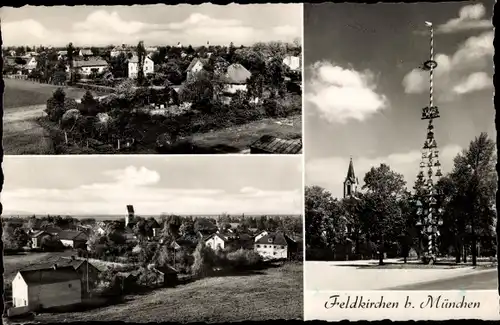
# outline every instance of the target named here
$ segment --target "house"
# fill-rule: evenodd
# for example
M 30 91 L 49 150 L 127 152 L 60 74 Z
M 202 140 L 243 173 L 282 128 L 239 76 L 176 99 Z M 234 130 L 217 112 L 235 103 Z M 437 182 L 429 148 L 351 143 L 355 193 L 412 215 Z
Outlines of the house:
M 43 230 L 38 230 L 40 231 L 32 232 L 29 234 L 31 239 L 31 246 L 33 249 L 37 249 L 42 248 L 43 239 L 49 237 L 49 238 L 53 236 L 49 233 Z
M 254 250 L 265 259 L 287 259 L 289 256 L 289 245 L 290 237 L 287 241 L 287 236 L 282 233 L 276 232 L 278 233 L 268 233 L 267 235 L 263 236 L 256 240 L 254 246 Z
M 261 238 L 268 235 L 268 232 L 265 230 L 263 230 L 256 234 L 254 240 L 255 238 L 255 242 L 256 242 Z
M 35 311 L 43 309 L 75 305 L 82 302 L 82 295 L 81 278 L 75 270 L 73 266 L 65 266 L 59 267 L 56 263 L 50 267 L 46 265 L 29 267 L 18 272 L 12 282 L 12 298 L 14 307 L 24 307 L 29 311 Z
M 287 55 L 283 60 L 283 64 L 287 66 L 293 71 L 301 71 L 301 67 L 302 61 L 300 56 Z
M 194 58 L 189 65 L 186 70 L 187 75 L 187 79 L 189 79 L 193 77 L 194 75 L 202 70 L 203 70 L 204 64 L 205 66 L 208 62 L 208 59 Z
M 139 62 L 138 58 L 135 54 L 131 59 L 128 60 L 128 78 L 133 79 L 137 77 L 138 73 L 139 66 Z M 143 69 L 144 76 L 145 75 L 154 74 L 154 63 L 150 58 L 146 56 L 144 60 Z
M 78 54 L 79 54 L 80 57 L 89 57 L 93 56 L 93 53 L 91 49 L 81 49 Z
M 28 70 L 28 73 L 31 73 L 33 69 L 35 69 L 37 66 L 37 62 L 36 57 L 33 56 L 28 59 L 27 58 L 27 62 L 24 68 Z
M 92 74 L 93 72 L 96 73 L 101 73 L 105 71 L 108 67 L 108 63 L 104 60 L 100 59 L 91 59 L 87 60 L 76 60 L 73 62 L 73 66 L 76 71 L 84 76 L 88 76 Z M 68 64 L 65 71 L 69 72 L 70 68 Z
M 302 139 L 283 139 L 268 135 L 263 135 L 263 136 L 250 145 L 250 153 L 253 154 L 298 154 L 302 152 Z
M 117 46 L 113 48 L 110 52 L 110 57 L 112 58 L 117 57 L 121 54 L 127 55 L 130 51 L 130 49 L 124 44 L 120 45 L 122 46 Z
M 88 236 L 84 233 L 80 231 L 76 231 L 64 230 L 58 234 L 58 237 L 63 245 L 66 247 L 78 248 L 82 248 L 85 249 L 86 247 L 86 243 L 88 240 Z
M 161 280 L 160 280 L 163 285 L 164 286 L 172 284 L 176 284 L 178 280 L 178 272 L 176 269 L 169 265 L 159 266 L 149 265 L 148 267 L 149 269 L 159 273 Z
M 227 70 L 224 76 L 224 81 L 225 83 L 223 91 L 228 94 L 233 94 L 239 91 L 247 91 L 247 81 L 251 76 L 251 72 L 246 69 L 245 67 L 238 63 L 233 63 L 227 67 Z
M 56 262 L 58 266 L 72 266 L 79 276 L 81 280 L 82 286 L 82 295 L 87 296 L 91 290 L 97 286 L 99 279 L 100 270 L 91 263 L 84 259 L 77 259 L 73 256 L 70 258 L 62 258 Z
M 228 240 L 228 238 L 223 235 L 218 233 L 215 233 L 203 239 L 206 245 L 212 249 L 215 250 L 224 249 Z

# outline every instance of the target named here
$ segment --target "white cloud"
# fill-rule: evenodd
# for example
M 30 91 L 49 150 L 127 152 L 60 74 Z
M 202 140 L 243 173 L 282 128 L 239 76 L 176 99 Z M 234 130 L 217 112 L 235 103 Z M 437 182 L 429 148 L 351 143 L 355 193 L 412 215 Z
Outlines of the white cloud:
M 494 36 L 492 32 L 485 32 L 477 36 L 470 37 L 463 43 L 459 47 L 456 52 L 451 55 L 441 54 L 434 56 L 438 66 L 434 73 L 434 88 L 436 91 L 435 98 L 445 101 L 455 100 L 459 95 L 475 91 L 491 88 L 492 80 L 493 55 L 494 52 L 493 41 Z M 429 76 L 428 72 L 418 69 L 414 69 L 405 76 L 402 83 L 407 94 L 417 94 L 427 92 L 429 88 Z M 477 78 L 476 72 L 482 72 L 481 81 L 481 87 L 460 88 L 460 84 L 462 84 L 465 77 L 472 75 Z M 457 92 L 453 90 L 457 87 L 468 91 Z
M 76 22 L 67 30 L 49 30 L 34 18 L 29 20 L 4 22 L 2 26 L 3 41 L 6 46 L 15 45 L 38 44 L 58 46 L 63 46 L 70 42 L 78 46 L 120 44 L 134 44 L 141 40 L 148 44 L 165 44 L 166 42 L 175 43 L 179 41 L 184 44 L 203 45 L 208 41 L 212 44 L 228 44 L 232 41 L 236 44 L 249 44 L 260 41 L 269 41 L 273 40 L 290 41 L 301 36 L 301 32 L 292 26 L 275 26 L 267 30 L 259 29 L 252 26 L 245 25 L 242 21 L 234 19 L 216 19 L 200 13 L 194 13 L 182 21 L 163 24 L 156 24 L 145 21 L 125 20 L 116 12 L 110 12 L 106 10 L 96 10 L 87 16 L 85 20 Z
M 343 183 L 347 174 L 349 162 L 349 158 L 343 157 L 329 157 L 325 158 L 313 159 L 306 163 L 306 185 L 318 185 L 327 189 L 335 196 L 341 198 L 343 194 Z M 382 163 L 388 164 L 392 170 L 403 175 L 408 189 L 412 189 L 417 175 L 419 171 L 419 164 L 421 160 L 421 152 L 417 150 L 407 152 L 391 154 L 387 156 L 370 158 L 366 157 L 353 158 L 355 171 L 360 183 L 360 189 L 363 184 L 364 175 L 373 167 L 377 167 Z M 441 167 L 444 174 L 450 172 L 453 166 L 453 159 L 462 149 L 457 145 L 449 145 L 441 149 L 440 156 Z
M 379 111 L 387 107 L 388 103 L 386 96 L 376 92 L 376 86 L 373 75 L 370 71 L 361 72 L 351 69 L 346 69 L 325 61 L 317 62 L 310 68 L 311 74 L 307 85 L 306 100 L 312 103 L 321 116 L 330 122 L 344 123 L 352 119 L 362 121 Z
M 491 20 L 483 19 L 486 11 L 484 5 L 479 3 L 480 4 L 469 5 L 462 7 L 459 12 L 459 17 L 451 19 L 444 24 L 438 26 L 436 31 L 439 33 L 451 33 L 458 32 L 466 30 L 478 29 L 482 29 L 493 28 Z
M 159 187 L 160 177 L 159 172 L 142 167 L 130 166 L 124 169 L 111 171 L 104 174 L 112 177 L 112 181 L 83 185 L 70 189 L 33 188 L 9 189 L 7 183 L 2 195 L 2 203 L 11 211 L 26 211 L 37 214 L 118 214 L 123 213 L 126 204 L 133 204 L 136 208 L 138 214 L 153 215 L 164 213 L 191 214 L 202 214 L 237 213 L 258 214 L 262 213 L 273 214 L 301 214 L 302 200 L 301 190 L 291 191 L 269 191 L 252 188 L 243 188 L 240 193 L 228 193 L 219 189 L 191 189 L 163 188 Z
M 471 74 L 460 83 L 456 85 L 453 89 L 454 92 L 458 94 L 463 94 L 484 89 L 492 88 L 493 86 L 492 80 L 490 76 L 489 76 L 484 72 L 477 72 Z

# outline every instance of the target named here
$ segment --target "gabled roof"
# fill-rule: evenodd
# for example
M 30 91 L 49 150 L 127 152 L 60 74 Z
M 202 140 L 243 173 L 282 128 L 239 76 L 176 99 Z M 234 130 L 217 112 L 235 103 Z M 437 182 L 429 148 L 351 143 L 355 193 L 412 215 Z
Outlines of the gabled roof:
M 217 237 L 224 241 L 224 242 L 228 240 L 228 237 L 224 235 L 217 233 L 213 233 L 215 234 L 212 234 L 208 236 L 207 236 L 202 240 L 206 241 L 216 236 Z
M 190 63 L 186 70 L 187 71 L 191 71 L 193 68 L 197 63 L 197 62 L 201 62 L 203 66 L 204 65 L 208 63 L 208 61 L 209 60 L 196 57 Z
M 50 236 L 51 234 L 43 230 L 39 230 L 37 231 L 36 231 L 30 234 L 31 237 L 34 238 L 38 237 L 44 234 L 48 235 Z
M 255 242 L 255 244 L 270 244 L 286 246 L 288 245 L 288 242 L 285 237 L 283 233 L 275 232 L 277 233 L 270 233 L 264 236 Z
M 227 69 L 227 71 L 224 77 L 226 83 L 233 84 L 245 84 L 247 83 L 247 79 L 251 77 L 251 72 L 246 69 L 245 67 L 238 63 L 232 63 Z
M 302 139 L 283 139 L 268 135 L 265 135 L 250 145 L 250 148 L 259 150 L 274 154 L 299 154 L 302 150 Z
M 104 66 L 108 66 L 108 64 L 105 60 L 99 59 L 92 59 L 88 60 L 77 60 L 73 62 L 73 66 L 76 68 L 79 67 L 85 67 Z
M 26 269 L 20 270 L 19 272 L 25 281 L 29 285 L 33 285 L 50 284 L 57 283 L 66 282 L 74 280 L 80 280 L 80 277 L 72 265 L 64 266 L 50 267 L 46 265 L 41 265 L 37 268 L 34 267 Z
M 128 61 L 130 63 L 138 63 L 138 61 L 139 63 L 138 56 L 134 54 Z M 148 60 L 152 61 L 151 60 L 148 56 L 147 56 L 145 56 L 145 61 Z
M 59 239 L 66 240 L 88 240 L 88 236 L 84 233 L 80 231 L 75 231 L 65 230 L 63 231 L 62 231 L 58 234 L 59 238 Z

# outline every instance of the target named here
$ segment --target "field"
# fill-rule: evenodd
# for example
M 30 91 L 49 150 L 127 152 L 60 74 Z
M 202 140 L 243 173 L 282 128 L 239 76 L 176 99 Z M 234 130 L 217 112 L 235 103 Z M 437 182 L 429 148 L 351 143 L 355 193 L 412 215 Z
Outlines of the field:
M 195 145 L 202 147 L 209 147 L 214 148 L 218 147 L 226 153 L 238 153 L 248 149 L 250 145 L 264 135 L 269 135 L 286 139 L 296 139 L 301 137 L 302 131 L 302 119 L 300 115 L 296 115 L 288 118 L 280 119 L 266 119 L 237 126 L 234 126 L 212 132 L 194 134 L 192 138 Z
M 173 288 L 159 289 L 147 294 L 127 297 L 126 303 L 89 311 L 76 313 L 52 314 L 40 314 L 36 316 L 36 321 L 45 322 L 72 322 L 104 320 L 109 321 L 150 322 L 223 322 L 248 321 L 261 321 L 271 319 L 303 319 L 303 264 L 288 264 L 281 267 L 273 268 L 247 275 L 230 276 L 207 278 Z
M 5 84 L 4 99 L 4 138 L 3 142 L 5 154 L 10 155 L 45 154 L 53 154 L 53 146 L 48 132 L 37 123 L 36 119 L 44 115 L 43 111 L 47 100 L 58 87 L 53 85 L 42 84 L 23 80 L 11 79 L 4 79 Z M 86 90 L 65 87 L 65 91 L 68 97 L 78 99 L 82 97 Z

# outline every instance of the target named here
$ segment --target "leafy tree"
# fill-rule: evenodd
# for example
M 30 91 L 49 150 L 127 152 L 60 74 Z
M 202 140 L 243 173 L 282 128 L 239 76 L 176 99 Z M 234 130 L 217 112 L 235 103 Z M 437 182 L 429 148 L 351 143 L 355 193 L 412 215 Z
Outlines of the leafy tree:
M 128 76 L 128 59 L 126 55 L 124 53 L 120 53 L 117 57 L 110 58 L 110 71 L 113 75 L 113 77 L 118 78 L 124 78 Z
M 91 92 L 87 90 L 81 100 L 81 107 L 82 105 L 81 111 L 83 115 L 87 115 L 94 116 L 98 113 L 98 109 L 97 108 L 98 104 L 97 100 L 95 100 Z
M 69 66 L 69 71 L 70 75 L 69 80 L 70 78 L 70 83 L 73 83 L 75 80 L 76 75 L 74 69 L 74 63 L 75 49 L 72 43 L 71 42 L 66 46 L 67 55 L 66 59 Z
M 138 59 L 138 67 L 137 82 L 140 87 L 145 82 L 144 67 L 144 61 L 146 56 L 146 52 L 143 41 L 140 41 L 137 46 L 136 50 Z

